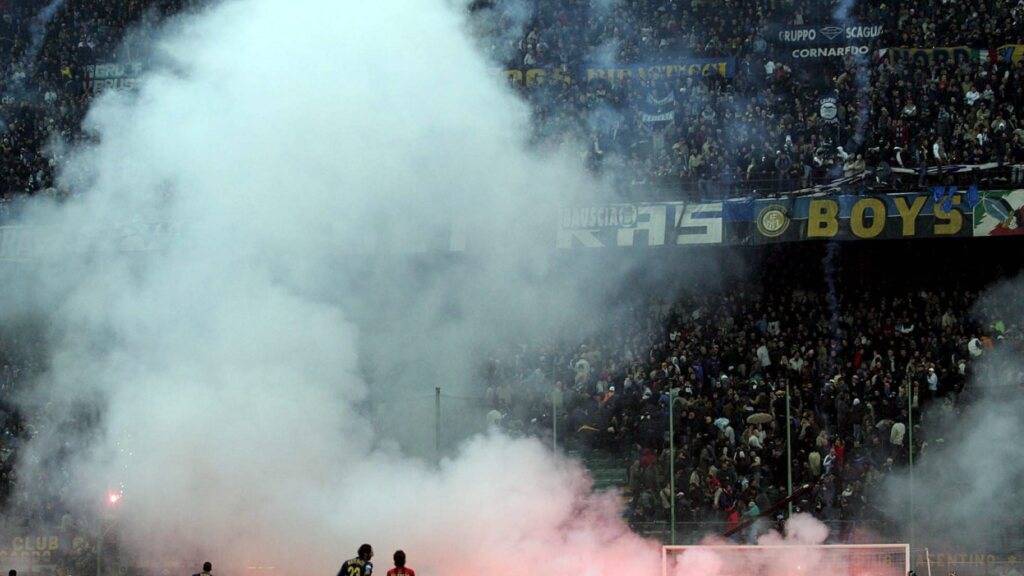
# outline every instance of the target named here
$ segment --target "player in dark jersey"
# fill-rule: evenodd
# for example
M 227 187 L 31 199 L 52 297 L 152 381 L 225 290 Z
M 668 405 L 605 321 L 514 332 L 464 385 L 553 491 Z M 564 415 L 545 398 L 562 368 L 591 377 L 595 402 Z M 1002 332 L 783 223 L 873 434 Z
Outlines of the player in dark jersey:
M 364 544 L 359 547 L 356 557 L 345 561 L 338 572 L 338 576 L 371 576 L 373 571 L 373 566 L 370 561 L 373 556 L 373 552 L 372 547 L 368 544 Z
M 193 576 L 212 576 L 212 563 L 207 561 L 203 563 L 202 570 L 200 573 L 193 574 Z
M 415 576 L 415 572 L 413 569 L 406 567 L 406 556 L 403 550 L 399 550 L 394 553 L 393 558 L 395 567 L 387 571 L 387 576 Z

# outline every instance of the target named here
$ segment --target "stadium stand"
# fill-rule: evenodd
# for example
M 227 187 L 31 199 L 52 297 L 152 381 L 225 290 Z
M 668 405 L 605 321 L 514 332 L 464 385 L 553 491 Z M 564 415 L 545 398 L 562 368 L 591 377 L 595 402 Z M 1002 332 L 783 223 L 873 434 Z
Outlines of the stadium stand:
M 530 82 L 527 73 L 511 75 L 537 106 L 539 131 L 562 135 L 567 129 L 589 144 L 588 161 L 640 197 L 701 199 L 770 194 L 806 188 L 869 172 L 868 182 L 876 188 L 899 188 L 916 182 L 894 180 L 893 167 L 916 172 L 922 168 L 963 164 L 1020 164 L 1024 158 L 1021 94 L 1016 88 L 1024 69 L 1015 51 L 1000 52 L 996 46 L 1020 41 L 1020 33 L 1006 26 L 1022 22 L 1022 7 L 1008 2 L 982 2 L 978 14 L 963 14 L 964 8 L 937 10 L 937 3 L 857 2 L 855 12 L 837 17 L 837 2 L 717 3 L 623 2 L 594 16 L 593 2 L 541 13 L 515 47 L 512 69 L 560 68 L 566 73 Z M 841 25 L 885 23 L 865 54 L 820 59 L 795 58 L 774 39 L 783 29 L 842 21 Z M 657 63 L 708 63 L 727 63 L 720 68 L 696 67 L 687 72 L 658 67 Z M 826 97 L 836 104 L 835 120 L 823 119 L 821 103 Z M 964 22 L 992 22 L 992 35 L 982 38 L 974 27 Z M 930 48 L 936 46 L 963 46 L 957 49 L 909 51 L 897 47 Z M 561 47 L 576 46 L 567 60 Z M 571 73 L 582 66 L 586 74 Z
M 604 487 L 617 486 L 629 497 L 629 517 L 639 529 L 663 533 L 670 516 L 668 422 L 670 393 L 679 394 L 675 418 L 677 520 L 695 539 L 713 530 L 721 533 L 763 513 L 787 496 L 785 389 L 790 383 L 793 487 L 810 486 L 794 503 L 795 511 L 809 511 L 832 527 L 837 541 L 849 541 L 865 526 L 877 534 L 888 530 L 880 486 L 888 472 L 906 469 L 912 450 L 917 459 L 930 443 L 937 443 L 978 391 L 969 387 L 975 359 L 997 346 L 1021 347 L 1021 333 L 1003 311 L 978 307 L 977 290 L 1005 272 L 993 260 L 952 275 L 940 263 L 947 257 L 969 253 L 964 243 L 913 266 L 908 265 L 910 249 L 849 247 L 849 261 L 872 262 L 834 278 L 834 290 L 828 287 L 827 247 L 794 246 L 746 254 L 757 271 L 712 287 L 689 287 L 678 298 L 651 297 L 631 307 L 607 334 L 584 341 L 540 348 L 494 361 L 485 398 L 503 428 L 550 439 L 554 412 L 561 441 L 596 468 L 595 481 Z
M 476 0 L 469 9 L 484 30 L 514 30 L 484 39 L 486 50 L 533 108 L 536 145 L 555 145 L 568 135 L 583 143 L 588 167 L 612 180 L 627 199 L 688 199 L 762 196 L 807 191 L 907 190 L 926 184 L 1020 178 L 1024 149 L 1024 1 L 988 0 L 973 2 L 870 0 L 844 11 L 845 2 L 810 0 L 529 0 L 521 13 L 487 0 Z M 495 361 L 482 387 L 483 402 L 511 432 L 545 435 L 550 427 L 549 401 L 559 405 L 567 443 L 622 474 L 630 518 L 639 525 L 666 520 L 666 391 L 677 387 L 685 400 L 676 422 L 678 517 L 684 521 L 732 523 L 764 511 L 786 491 L 779 432 L 785 429 L 780 382 L 791 381 L 796 451 L 793 483 L 815 487 L 798 505 L 825 519 L 844 521 L 877 519 L 869 488 L 909 456 L 908 416 L 933 403 L 952 419 L 971 395 L 964 390 L 974 352 L 996 345 L 1021 346 L 1021 329 L 998 320 L 982 325 L 971 317 L 978 284 L 933 288 L 923 276 L 912 285 L 886 289 L 846 281 L 830 302 L 819 284 L 823 270 L 804 271 L 807 246 L 758 251 L 761 278 L 636 309 L 626 329 L 596 338 Z M 123 87 L 145 60 L 125 37 L 129 30 L 200 4 L 183 0 L 1 0 L 0 5 L 0 222 L 27 195 L 53 191 L 60 142 L 82 140 L 81 121 L 98 87 Z M 17 413 L 4 398 L 41 368 L 33 339 L 9 329 L 0 338 L 0 506 L 10 496 L 19 444 L 32 433 L 33 414 Z M 801 60 L 797 48 L 779 46 L 785 30 L 857 29 L 879 25 L 863 53 Z M 924 421 L 911 449 L 920 451 L 929 439 Z M 77 550 L 72 563 L 89 563 L 87 551 Z M 762 424 L 745 423 L 755 413 L 769 414 Z M 536 372 L 541 389 L 526 387 Z
M 477 0 L 470 4 L 471 15 L 479 21 L 485 49 L 534 107 L 536 140 L 554 142 L 570 135 L 586 145 L 587 164 L 616 182 L 626 198 L 702 199 L 784 193 L 839 182 L 848 189 L 901 189 L 925 182 L 944 183 L 956 172 L 963 181 L 1014 178 L 1013 166 L 1024 164 L 1024 104 L 1019 86 L 1023 77 L 1024 4 L 1007 0 L 970 3 L 883 1 L 855 2 L 720 2 L 665 0 L 612 1 L 596 0 L 500 2 Z M 48 146 L 55 140 L 73 142 L 82 137 L 78 127 L 92 97 L 101 88 L 130 86 L 133 67 L 146 65 L 135 38 L 163 16 L 198 7 L 202 2 L 180 0 L 88 1 L 45 2 L 18 0 L 2 4 L 0 52 L 4 89 L 0 99 L 0 180 L 8 211 L 14 196 L 51 188 L 59 147 Z M 801 57 L 818 47 L 854 46 L 853 55 Z M 798 31 L 815 34 L 816 41 L 786 42 Z

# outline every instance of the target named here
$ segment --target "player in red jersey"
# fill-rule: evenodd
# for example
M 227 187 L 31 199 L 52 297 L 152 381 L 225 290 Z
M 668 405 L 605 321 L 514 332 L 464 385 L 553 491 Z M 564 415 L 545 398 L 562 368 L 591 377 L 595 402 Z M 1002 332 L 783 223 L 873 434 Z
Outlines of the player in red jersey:
M 415 576 L 415 572 L 413 569 L 406 567 L 406 556 L 403 550 L 399 550 L 394 553 L 393 558 L 395 567 L 387 571 L 387 576 Z

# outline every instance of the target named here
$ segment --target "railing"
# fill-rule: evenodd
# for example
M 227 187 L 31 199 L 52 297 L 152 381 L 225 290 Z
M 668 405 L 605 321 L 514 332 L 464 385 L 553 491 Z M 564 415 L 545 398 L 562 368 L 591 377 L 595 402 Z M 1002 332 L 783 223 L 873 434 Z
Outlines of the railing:
M 829 530 L 828 543 L 853 544 L 867 541 L 910 542 L 923 554 L 920 561 L 925 563 L 924 550 L 930 549 L 932 564 L 965 565 L 994 568 L 1016 565 L 1019 573 L 1024 575 L 1024 523 L 1018 522 L 1012 526 L 1004 525 L 1005 529 L 985 542 L 983 549 L 960 549 L 957 535 L 949 535 L 953 540 L 943 541 L 942 537 L 927 535 L 912 540 L 908 527 L 889 521 L 872 519 L 850 520 L 835 520 L 819 519 Z M 719 521 L 677 521 L 676 526 L 676 545 L 700 544 L 708 536 L 721 537 L 732 525 Z M 669 544 L 671 537 L 671 527 L 668 521 L 630 522 L 632 529 L 647 537 Z M 765 519 L 729 538 L 731 542 L 738 544 L 756 544 L 758 537 L 773 529 L 781 529 L 782 525 Z M 919 523 L 916 527 L 918 533 L 925 532 L 925 527 Z M 951 571 L 961 572 L 954 567 L 940 573 L 944 576 Z M 986 574 L 1000 572 L 996 570 L 980 572 Z M 918 576 L 924 576 L 924 571 L 918 571 Z
M 1024 186 L 1024 165 L 997 165 L 993 163 L 972 169 L 959 166 L 931 166 L 923 176 L 918 168 L 880 170 L 874 167 L 838 178 L 825 176 L 807 178 L 793 177 L 759 177 L 739 180 L 731 178 L 687 178 L 661 177 L 649 182 L 623 184 L 625 195 L 637 200 L 657 200 L 718 201 L 740 198 L 758 198 L 819 193 L 828 194 L 855 194 L 905 192 L 919 190 L 938 185 L 952 185 L 964 188 L 975 184 L 984 189 L 994 189 Z
M 821 520 L 829 529 L 828 543 L 854 543 L 862 539 L 864 534 L 873 534 L 876 538 L 885 535 L 895 535 L 893 527 L 884 522 L 868 520 L 852 521 L 830 520 Z M 720 521 L 676 521 L 676 545 L 698 544 L 706 538 L 712 536 L 720 538 L 733 525 Z M 648 522 L 631 522 L 631 526 L 636 532 L 669 545 L 671 537 L 671 524 L 667 521 L 650 521 Z M 765 519 L 738 533 L 729 539 L 736 544 L 755 544 L 758 537 L 773 529 L 781 528 L 776 523 Z
M 737 181 L 731 179 L 705 178 L 675 179 L 663 177 L 650 182 L 620 182 L 618 186 L 624 198 L 636 201 L 719 201 L 731 199 L 772 197 L 812 194 L 852 194 L 905 192 L 925 189 L 939 184 L 965 187 L 976 184 L 982 189 L 1000 189 L 1024 186 L 1024 164 L 1010 165 L 997 165 L 993 163 L 979 167 L 947 166 L 942 167 L 932 166 L 924 175 L 912 169 L 894 169 L 883 174 L 874 168 L 838 179 L 826 177 L 808 178 L 755 178 Z M 15 219 L 30 196 L 18 193 L 0 194 L 0 224 Z M 47 189 L 36 194 L 47 194 L 58 199 L 63 195 L 55 189 Z

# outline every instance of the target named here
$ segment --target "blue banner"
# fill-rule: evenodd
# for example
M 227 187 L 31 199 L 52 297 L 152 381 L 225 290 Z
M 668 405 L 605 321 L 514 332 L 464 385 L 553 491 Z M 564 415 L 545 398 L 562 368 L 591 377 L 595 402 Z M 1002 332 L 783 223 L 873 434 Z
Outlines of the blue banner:
M 927 192 L 895 194 L 816 196 L 726 202 L 723 212 L 726 228 L 725 242 L 735 244 L 757 244 L 809 240 L 852 240 L 972 236 L 973 230 L 974 192 L 940 187 Z

